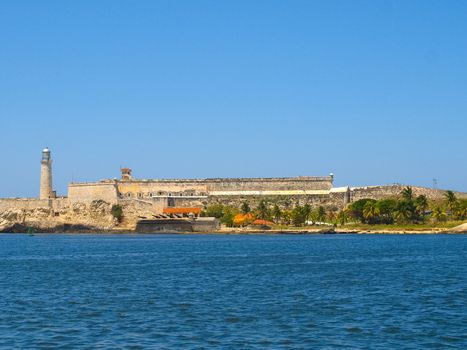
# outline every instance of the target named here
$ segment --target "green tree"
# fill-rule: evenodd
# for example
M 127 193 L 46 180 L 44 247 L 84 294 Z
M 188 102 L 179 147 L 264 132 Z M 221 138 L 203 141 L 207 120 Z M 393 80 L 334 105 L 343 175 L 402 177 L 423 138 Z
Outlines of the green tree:
M 209 206 L 204 210 L 202 211 L 201 216 L 212 217 L 219 218 L 219 219 L 223 217 L 224 213 L 224 207 L 223 205 L 219 203 L 216 203 Z
M 319 206 L 317 212 L 317 217 L 318 221 L 323 222 L 325 221 L 326 217 L 326 211 L 324 207 L 323 206 Z
M 305 220 L 309 220 L 311 215 L 312 209 L 310 205 L 309 204 L 305 204 L 303 207 L 303 213 L 305 217 Z
M 280 208 L 276 203 L 273 208 L 272 214 L 275 222 L 276 224 L 280 222 L 282 216 L 282 212 Z
M 306 217 L 306 212 L 305 208 L 299 205 L 298 205 L 296 206 L 295 206 L 291 213 L 291 217 L 293 225 L 296 226 L 302 226 L 304 223 L 305 225 Z
M 342 225 L 346 224 L 348 221 L 349 216 L 347 210 L 341 210 L 337 215 L 337 221 Z
M 446 215 L 446 214 L 442 208 L 438 206 L 437 206 L 432 210 L 432 214 L 431 215 L 434 220 L 438 222 L 443 221 L 445 221 L 447 216 Z
M 292 211 L 290 210 L 283 210 L 282 213 L 281 217 L 284 224 L 290 224 L 292 220 Z
M 368 201 L 365 205 L 363 209 L 363 216 L 367 223 L 373 224 L 377 222 L 379 217 L 380 212 L 376 202 L 372 201 Z
M 235 210 L 229 207 L 224 207 L 223 212 L 223 214 L 221 218 L 221 223 L 222 223 L 228 227 L 233 227 L 234 223 L 233 221 L 234 217 L 236 214 Z
M 404 200 L 408 201 L 412 201 L 413 199 L 413 192 L 412 187 L 408 186 L 402 190 L 401 194 Z
M 445 195 L 447 208 L 453 213 L 456 209 L 458 202 L 457 198 L 454 192 L 452 191 L 446 191 Z
M 265 201 L 263 200 L 261 200 L 256 210 L 257 214 L 257 218 L 261 219 L 266 220 L 269 218 L 269 211 Z
M 394 213 L 397 205 L 397 201 L 393 199 L 385 199 L 378 201 L 376 204 L 377 208 L 379 211 L 379 222 L 383 224 L 393 224 L 394 222 Z
M 247 202 L 243 202 L 241 206 L 241 211 L 243 215 L 248 214 L 251 210 L 249 204 Z
M 398 202 L 396 207 L 395 210 L 395 217 L 397 221 L 406 223 L 408 222 L 415 221 L 416 215 L 416 209 L 414 204 L 412 200 L 403 200 Z
M 356 201 L 352 203 L 349 207 L 349 214 L 354 220 L 362 222 L 366 222 L 363 214 L 363 210 L 367 202 L 377 202 L 373 199 L 365 198 Z
M 416 197 L 415 202 L 416 209 L 418 213 L 419 217 L 424 218 L 426 210 L 428 209 L 428 200 L 426 196 L 424 195 L 420 195 Z
M 457 201 L 457 204 L 454 213 L 454 218 L 458 220 L 465 220 L 467 217 L 467 199 L 461 199 Z
M 113 204 L 111 208 L 111 214 L 119 223 L 122 221 L 123 217 L 123 211 L 122 206 L 118 204 Z

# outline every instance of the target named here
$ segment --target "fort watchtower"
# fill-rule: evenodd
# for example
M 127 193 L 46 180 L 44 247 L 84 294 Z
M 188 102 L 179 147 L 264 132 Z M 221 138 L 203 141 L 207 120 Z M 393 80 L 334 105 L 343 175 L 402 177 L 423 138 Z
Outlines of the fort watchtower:
M 129 168 L 121 168 L 121 180 L 124 181 L 129 181 L 133 180 L 132 175 L 132 170 Z
M 55 194 L 52 187 L 52 162 L 50 150 L 46 147 L 42 152 L 41 167 L 40 190 L 40 199 L 44 199 L 55 198 Z

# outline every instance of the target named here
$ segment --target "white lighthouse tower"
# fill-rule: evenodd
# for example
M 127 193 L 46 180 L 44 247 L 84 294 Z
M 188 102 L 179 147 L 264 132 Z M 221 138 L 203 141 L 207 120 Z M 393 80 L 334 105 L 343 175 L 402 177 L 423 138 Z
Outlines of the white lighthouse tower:
M 55 196 L 54 192 L 52 188 L 52 162 L 50 150 L 46 147 L 42 152 L 41 167 L 40 190 L 40 199 L 45 199 L 54 198 Z

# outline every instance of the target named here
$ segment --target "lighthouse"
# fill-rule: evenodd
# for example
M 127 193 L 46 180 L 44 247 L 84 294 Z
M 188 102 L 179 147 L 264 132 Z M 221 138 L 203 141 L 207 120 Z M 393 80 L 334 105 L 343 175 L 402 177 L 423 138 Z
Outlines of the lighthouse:
M 41 167 L 40 190 L 40 199 L 45 199 L 54 198 L 55 196 L 54 192 L 52 188 L 52 162 L 50 150 L 46 147 L 42 152 Z

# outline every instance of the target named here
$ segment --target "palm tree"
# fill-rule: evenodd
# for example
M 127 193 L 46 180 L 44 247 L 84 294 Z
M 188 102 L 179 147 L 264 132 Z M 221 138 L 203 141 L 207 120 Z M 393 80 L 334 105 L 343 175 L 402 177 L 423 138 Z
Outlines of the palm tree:
M 446 213 L 438 206 L 434 208 L 431 215 L 435 220 L 439 222 L 440 221 L 444 221 L 446 218 Z
M 456 209 L 458 201 L 457 202 L 457 198 L 453 191 L 446 191 L 445 195 L 447 204 L 447 208 L 452 212 Z
M 380 212 L 378 207 L 374 201 L 370 201 L 366 203 L 363 209 L 363 215 L 366 220 L 370 223 L 371 223 L 379 216 Z
M 458 219 L 463 220 L 466 218 L 467 218 L 467 206 L 459 206 L 457 213 L 457 217 Z
M 415 206 L 414 205 L 412 201 L 406 200 L 404 200 L 399 202 L 398 201 L 395 212 L 395 217 L 398 221 L 403 222 L 407 222 L 413 219 L 414 219 Z
M 320 206 L 319 207 L 317 211 L 317 217 L 318 221 L 323 222 L 325 220 L 326 216 L 326 211 L 324 207 Z
M 305 217 L 305 220 L 309 220 L 312 210 L 310 205 L 309 204 L 305 204 L 303 208 L 303 213 Z
M 428 200 L 426 196 L 424 195 L 419 195 L 415 200 L 415 205 L 418 212 L 421 217 L 423 217 L 425 213 L 425 212 L 428 208 Z
M 409 185 L 402 190 L 401 194 L 404 200 L 411 201 L 413 198 L 413 191 L 411 187 Z
M 265 220 L 267 219 L 269 215 L 269 211 L 264 200 L 261 200 L 257 208 L 257 218 Z
M 276 225 L 280 220 L 282 215 L 282 211 L 281 210 L 277 204 L 275 204 L 273 208 L 272 214 L 275 222 L 276 222 Z
M 290 223 L 292 219 L 292 212 L 289 210 L 285 210 L 281 213 L 282 223 L 286 224 L 290 224 Z
M 337 216 L 337 219 L 340 224 L 343 225 L 348 222 L 348 212 L 345 210 L 343 210 L 339 212 Z
M 249 213 L 251 210 L 249 204 L 247 202 L 243 202 L 241 206 L 241 210 L 244 215 Z

